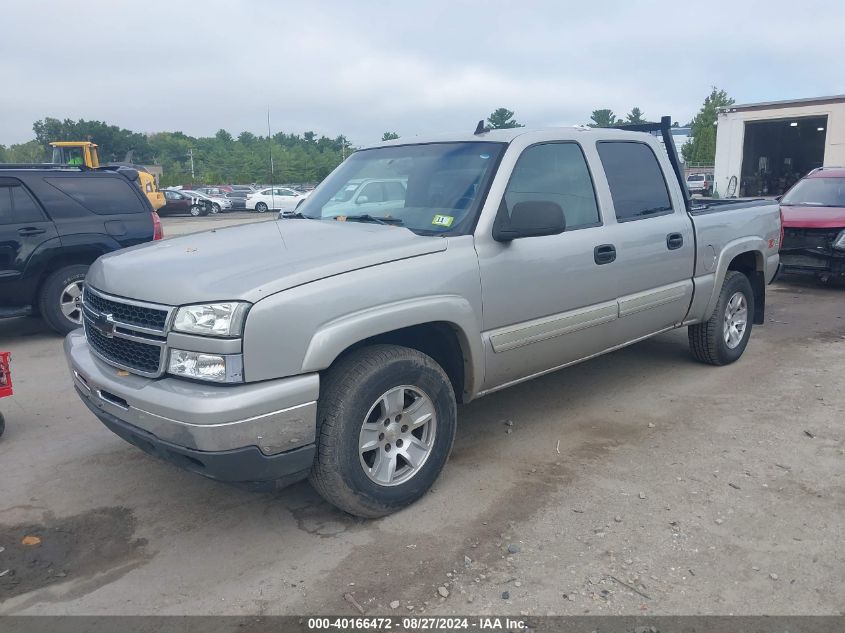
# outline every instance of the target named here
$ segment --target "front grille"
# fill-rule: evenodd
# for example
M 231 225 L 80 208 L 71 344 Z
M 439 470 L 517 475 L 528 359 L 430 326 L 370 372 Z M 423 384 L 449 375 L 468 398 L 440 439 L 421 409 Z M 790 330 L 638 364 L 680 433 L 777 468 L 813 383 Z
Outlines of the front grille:
M 164 331 L 169 311 L 110 300 L 97 294 L 86 287 L 84 295 L 84 303 L 100 314 L 111 314 L 114 320 L 122 323 Z
M 822 251 L 831 249 L 834 241 L 838 233 L 838 229 L 815 229 L 785 228 L 784 231 L 783 243 L 781 247 L 782 250 L 800 249 L 810 249 Z
M 105 360 L 129 369 L 148 374 L 159 374 L 163 347 L 157 345 L 149 344 L 118 337 L 110 338 L 100 333 L 86 316 L 85 321 L 85 332 L 89 345 Z

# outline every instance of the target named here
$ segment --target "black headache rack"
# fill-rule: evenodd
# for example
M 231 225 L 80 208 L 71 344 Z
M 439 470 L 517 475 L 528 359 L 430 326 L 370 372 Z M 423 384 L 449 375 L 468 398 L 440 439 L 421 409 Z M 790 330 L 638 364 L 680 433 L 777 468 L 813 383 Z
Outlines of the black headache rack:
M 677 152 L 672 135 L 672 121 L 670 116 L 662 116 L 660 122 L 638 124 L 616 125 L 611 127 L 622 130 L 629 131 L 652 133 L 659 132 L 671 165 L 679 183 L 684 200 L 687 212 L 692 211 L 692 202 L 687 188 L 683 170 Z

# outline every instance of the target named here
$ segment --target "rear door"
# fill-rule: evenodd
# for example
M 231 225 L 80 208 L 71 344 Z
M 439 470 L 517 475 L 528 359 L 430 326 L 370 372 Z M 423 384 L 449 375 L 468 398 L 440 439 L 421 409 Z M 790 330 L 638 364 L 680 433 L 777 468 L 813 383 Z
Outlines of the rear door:
M 597 149 L 613 208 L 615 223 L 608 227 L 601 250 L 613 253 L 619 316 L 614 337 L 618 344 L 624 344 L 681 323 L 687 313 L 693 290 L 692 280 L 695 248 L 692 222 L 687 213 L 679 187 L 667 159 L 659 160 L 654 148 L 644 141 L 598 141 Z
M 34 287 L 29 289 L 24 287 L 25 283 L 22 279 L 27 267 L 36 251 L 45 246 L 52 240 L 58 241 L 58 235 L 55 227 L 33 196 L 19 180 L 12 178 L 0 178 L 0 306 L 13 306 L 28 305 L 31 301 Z

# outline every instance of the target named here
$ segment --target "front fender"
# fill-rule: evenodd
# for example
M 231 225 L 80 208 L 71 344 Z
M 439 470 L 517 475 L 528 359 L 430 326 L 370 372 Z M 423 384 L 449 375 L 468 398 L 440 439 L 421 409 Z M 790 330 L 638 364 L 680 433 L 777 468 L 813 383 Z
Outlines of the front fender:
M 434 322 L 442 322 L 452 325 L 457 331 L 464 358 L 465 374 L 465 391 L 470 398 L 476 394 L 483 380 L 483 350 L 475 313 L 468 299 L 455 295 L 438 295 L 404 300 L 372 307 L 342 316 L 323 325 L 313 336 L 306 352 L 301 369 L 302 373 L 317 372 L 329 367 L 344 351 L 354 344 L 369 338 L 404 328 Z

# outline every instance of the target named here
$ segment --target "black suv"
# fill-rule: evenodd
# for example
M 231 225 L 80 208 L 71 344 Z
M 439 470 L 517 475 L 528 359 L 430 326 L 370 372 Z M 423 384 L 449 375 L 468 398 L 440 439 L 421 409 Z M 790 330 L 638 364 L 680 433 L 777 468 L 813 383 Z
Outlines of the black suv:
M 53 329 L 64 335 L 81 325 L 81 287 L 88 268 L 99 256 L 118 249 L 161 238 L 162 232 L 158 216 L 137 185 L 137 171 L 128 168 L 114 171 L 8 165 L 0 164 L 0 319 L 39 313 Z

